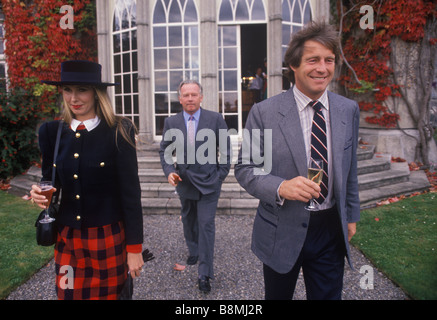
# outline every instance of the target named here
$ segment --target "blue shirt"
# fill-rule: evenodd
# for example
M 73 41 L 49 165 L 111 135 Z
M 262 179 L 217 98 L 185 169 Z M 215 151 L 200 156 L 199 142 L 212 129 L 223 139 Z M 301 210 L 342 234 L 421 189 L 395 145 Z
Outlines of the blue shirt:
M 200 110 L 198 110 L 193 114 L 195 126 L 195 131 L 197 134 L 197 129 L 199 121 L 201 110 L 201 108 L 198 109 Z M 187 130 L 187 134 L 188 132 L 188 122 L 191 115 L 183 111 L 183 114 Z

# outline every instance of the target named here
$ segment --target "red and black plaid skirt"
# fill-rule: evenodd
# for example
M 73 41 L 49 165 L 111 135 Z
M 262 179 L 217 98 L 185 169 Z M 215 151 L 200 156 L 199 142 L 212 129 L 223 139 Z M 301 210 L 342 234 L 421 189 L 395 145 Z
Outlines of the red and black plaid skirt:
M 117 299 L 127 278 L 127 258 L 125 240 L 125 234 L 123 224 L 121 222 L 106 226 L 84 229 L 75 229 L 65 226 L 59 228 L 57 241 L 55 248 L 56 290 L 58 299 L 63 300 L 113 300 Z

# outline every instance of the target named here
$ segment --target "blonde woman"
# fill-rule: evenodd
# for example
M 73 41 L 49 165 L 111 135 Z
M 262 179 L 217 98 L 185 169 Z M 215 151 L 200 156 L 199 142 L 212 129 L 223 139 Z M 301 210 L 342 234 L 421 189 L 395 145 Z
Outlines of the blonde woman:
M 101 82 L 101 66 L 93 61 L 64 61 L 61 66 L 61 81 L 43 81 L 45 84 L 61 86 L 64 104 L 63 127 L 57 159 L 53 164 L 53 155 L 58 121 L 49 122 L 42 125 L 39 132 L 39 143 L 42 156 L 42 180 L 51 180 L 52 166 L 56 165 L 56 181 L 55 186 L 61 190 L 61 199 L 59 213 L 57 217 L 58 235 L 55 247 L 56 279 L 56 288 L 58 299 L 117 299 L 126 280 L 128 270 L 133 278 L 139 276 L 144 262 L 142 257 L 143 227 L 140 187 L 135 142 L 136 128 L 131 121 L 115 115 L 106 91 L 107 87 L 115 84 Z M 32 199 L 43 209 L 47 204 L 47 199 L 42 195 L 38 185 L 33 185 L 31 192 Z M 73 270 L 73 274 L 69 273 L 68 286 L 65 282 L 65 270 Z

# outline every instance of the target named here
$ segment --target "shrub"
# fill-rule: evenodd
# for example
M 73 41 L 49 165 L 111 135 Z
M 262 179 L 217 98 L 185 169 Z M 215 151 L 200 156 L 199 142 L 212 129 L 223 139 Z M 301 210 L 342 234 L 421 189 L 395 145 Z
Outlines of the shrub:
M 15 89 L 10 92 L 0 91 L 0 152 L 1 156 L 0 171 L 0 180 L 7 180 L 16 175 L 24 173 L 32 164 L 39 161 L 40 155 L 36 137 L 36 129 L 42 115 L 40 109 L 37 97 L 22 89 Z

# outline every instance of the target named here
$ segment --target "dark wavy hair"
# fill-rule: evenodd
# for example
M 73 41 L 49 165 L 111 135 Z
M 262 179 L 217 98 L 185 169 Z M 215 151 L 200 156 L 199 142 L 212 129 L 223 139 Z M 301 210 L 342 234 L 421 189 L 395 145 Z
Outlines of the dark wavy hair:
M 284 61 L 287 68 L 285 75 L 294 85 L 295 79 L 294 71 L 289 67 L 292 66 L 296 68 L 300 66 L 304 50 L 304 45 L 306 41 L 312 40 L 318 42 L 329 49 L 334 53 L 336 66 L 339 61 L 340 57 L 339 39 L 337 31 L 330 24 L 311 22 L 298 32 L 293 35 L 284 57 Z

